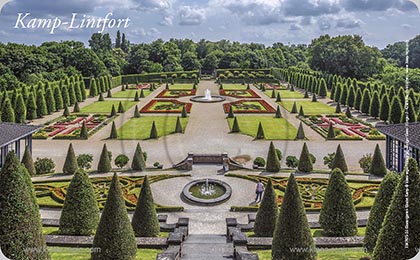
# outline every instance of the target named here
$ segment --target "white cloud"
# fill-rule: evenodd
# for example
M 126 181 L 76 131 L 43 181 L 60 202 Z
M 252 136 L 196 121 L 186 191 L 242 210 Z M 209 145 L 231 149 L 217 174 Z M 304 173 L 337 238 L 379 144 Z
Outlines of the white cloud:
M 134 0 L 135 5 L 136 3 L 136 7 L 138 10 L 147 11 L 164 11 L 168 10 L 172 7 L 173 3 L 173 1 L 171 0 Z
M 173 20 L 172 16 L 165 16 L 159 23 L 159 25 L 164 26 L 172 26 L 173 24 Z
M 179 9 L 178 13 L 180 21 L 179 22 L 180 25 L 198 25 L 202 23 L 206 18 L 206 13 L 205 9 L 188 6 L 181 6 Z

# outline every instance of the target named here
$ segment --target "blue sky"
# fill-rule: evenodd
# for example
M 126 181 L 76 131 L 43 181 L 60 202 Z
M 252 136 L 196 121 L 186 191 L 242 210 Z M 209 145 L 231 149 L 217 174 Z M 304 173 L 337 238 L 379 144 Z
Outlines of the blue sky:
M 197 0 L 95 0 L 13 0 L 4 6 L 0 14 L 0 41 L 38 44 L 47 41 L 76 40 L 86 42 L 95 30 L 91 29 L 79 30 L 72 30 L 63 26 L 53 34 L 49 34 L 47 29 L 14 29 L 18 13 L 31 12 L 31 18 L 47 18 L 60 17 L 63 21 L 70 20 L 72 13 L 84 14 L 95 17 L 102 17 L 112 11 L 114 18 L 131 18 L 130 27 L 122 30 L 132 43 L 149 42 L 159 38 L 166 40 L 172 38 L 190 38 L 197 41 L 203 38 L 214 41 L 225 39 L 234 41 L 263 43 L 269 45 L 275 42 L 292 43 L 309 43 L 312 39 L 324 34 L 336 35 L 343 34 L 360 34 L 367 43 L 382 48 L 391 43 L 412 38 L 420 33 L 420 13 L 414 4 L 407 0 Z M 114 37 L 116 30 L 107 30 L 110 34 Z

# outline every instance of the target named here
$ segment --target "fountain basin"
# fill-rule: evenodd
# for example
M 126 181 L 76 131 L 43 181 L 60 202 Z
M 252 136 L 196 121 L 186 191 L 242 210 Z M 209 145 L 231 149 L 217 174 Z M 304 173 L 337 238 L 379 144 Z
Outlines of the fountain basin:
M 181 196 L 182 198 L 191 203 L 200 205 L 209 206 L 220 204 L 226 201 L 231 197 L 232 191 L 230 185 L 222 181 L 214 179 L 199 179 L 201 180 L 196 180 L 189 183 L 184 187 Z M 204 188 L 207 182 L 212 191 L 207 194 L 203 194 L 206 190 Z
M 224 97 L 220 96 L 211 96 L 211 99 L 210 99 L 205 96 L 196 96 L 189 99 L 192 100 L 190 101 L 201 103 L 215 103 L 222 102 L 226 100 Z

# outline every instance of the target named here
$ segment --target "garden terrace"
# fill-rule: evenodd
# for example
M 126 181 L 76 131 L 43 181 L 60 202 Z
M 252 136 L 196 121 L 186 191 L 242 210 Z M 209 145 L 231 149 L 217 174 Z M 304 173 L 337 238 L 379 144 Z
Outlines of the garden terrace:
M 169 84 L 169 90 L 193 90 L 194 86 L 191 84 Z
M 80 112 L 83 113 L 90 113 L 107 114 L 111 113 L 112 108 L 113 104 L 114 106 L 117 111 L 120 102 L 121 102 L 123 106 L 125 111 L 129 110 L 132 107 L 138 103 L 138 102 L 126 100 L 106 100 L 104 101 L 98 101 L 94 102 L 94 103 L 82 108 Z
M 283 101 L 278 103 L 288 111 L 291 112 L 293 107 L 294 102 L 296 102 L 297 108 L 299 112 L 300 107 L 304 107 L 303 108 L 305 115 L 311 115 L 330 114 L 334 114 L 335 112 L 335 108 L 321 102 L 317 102 L 305 101 L 301 100 L 303 101 Z
M 239 100 L 234 102 L 223 104 L 223 106 L 225 113 L 229 112 L 230 107 L 232 107 L 234 113 L 275 113 L 276 111 L 275 109 L 264 100 Z
M 151 127 L 153 122 L 155 122 L 156 130 L 157 128 L 158 137 L 166 136 L 175 133 L 176 124 L 177 118 L 176 116 L 143 116 L 139 118 L 133 118 L 126 122 L 122 127 L 117 130 L 118 139 L 125 140 L 145 140 L 150 138 Z M 188 118 L 180 118 L 180 120 L 184 133 L 188 123 Z
M 164 90 L 155 97 L 158 98 L 178 98 L 188 96 L 192 96 L 196 95 L 196 91 L 195 89 L 189 90 L 180 90 L 182 89 L 177 90 L 173 90 L 169 89 L 169 90 L 166 89 Z
M 302 99 L 304 98 L 304 94 L 300 93 L 302 92 L 287 90 L 283 90 L 274 90 L 275 92 L 275 98 L 279 92 L 281 99 Z M 272 97 L 272 94 L 273 90 L 267 90 L 263 92 L 269 97 Z
M 177 100 L 159 100 L 155 99 L 153 100 L 152 100 L 147 104 L 139 111 L 142 113 L 181 113 L 183 108 L 184 106 L 185 108 L 187 113 L 191 113 L 192 103 L 189 103 L 181 102 Z
M 260 96 L 252 90 L 228 90 L 222 89 L 224 90 L 219 90 L 220 95 L 224 96 L 228 96 L 238 98 L 260 98 Z
M 139 97 L 140 97 L 140 92 L 141 90 L 132 89 L 128 89 L 126 90 L 117 92 L 117 93 L 112 94 L 112 98 L 127 98 L 134 99 L 137 92 Z M 145 97 L 151 94 L 151 92 L 149 89 L 145 88 L 143 91 Z
M 263 127 L 266 140 L 295 140 L 297 133 L 297 129 L 284 118 L 276 118 L 269 116 L 236 116 L 239 125 L 240 133 L 253 137 L 257 137 L 256 136 L 260 121 Z M 229 128 L 232 129 L 234 119 L 229 118 L 228 120 Z

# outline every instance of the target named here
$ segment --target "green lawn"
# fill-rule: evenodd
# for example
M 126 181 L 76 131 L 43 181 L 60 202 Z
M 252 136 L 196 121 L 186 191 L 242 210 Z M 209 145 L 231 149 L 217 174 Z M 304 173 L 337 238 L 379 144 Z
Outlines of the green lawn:
M 58 233 L 59 227 L 42 227 L 42 231 L 44 235 L 56 235 L 60 233 Z M 169 232 L 160 232 L 159 235 L 159 237 L 167 237 L 169 236 Z
M 156 126 L 159 137 L 165 136 L 174 133 L 176 124 L 177 116 L 143 116 L 139 118 L 133 118 L 123 125 L 122 127 L 118 129 L 118 139 L 133 140 L 142 140 L 149 139 L 152 122 L 155 121 Z M 188 118 L 180 118 L 184 131 L 188 122 Z
M 284 90 L 275 90 L 275 94 L 277 98 L 277 93 L 280 93 L 280 97 L 283 99 L 302 99 L 304 98 L 304 94 L 301 93 L 296 91 Z M 273 90 L 267 90 L 264 92 L 267 96 L 271 97 L 272 95 Z
M 317 258 L 319 260 L 359 260 L 361 257 L 366 256 L 364 249 L 359 247 L 360 248 L 343 248 L 325 249 L 321 249 L 318 251 Z M 258 253 L 259 257 L 260 260 L 272 260 L 271 255 L 271 250 L 259 250 L 253 252 Z
M 89 248 L 62 247 L 48 247 L 52 260 L 89 260 L 90 258 L 91 249 Z M 136 260 L 155 260 L 158 253 L 162 253 L 162 250 L 152 249 L 138 249 L 137 251 Z
M 323 230 L 321 229 L 311 228 L 311 233 L 313 237 L 324 237 Z M 365 236 L 366 231 L 366 227 L 358 227 L 358 231 L 356 235 L 357 236 Z M 255 237 L 254 232 L 248 232 L 246 233 L 248 237 Z
M 135 94 L 137 91 L 140 98 L 140 94 L 141 90 L 126 90 L 124 91 L 120 91 L 116 93 L 112 94 L 112 98 L 130 98 L 134 99 L 135 95 Z M 152 92 L 148 89 L 144 89 L 143 92 L 145 97 L 149 95 Z
M 247 89 L 247 85 L 245 84 L 246 85 L 238 84 L 221 84 L 223 85 L 223 89 L 226 90 L 243 90 Z
M 259 122 L 261 122 L 263 126 L 265 137 L 265 139 L 270 140 L 294 140 L 297 134 L 297 129 L 292 125 L 284 118 L 275 118 L 272 116 L 237 116 L 238 121 L 240 130 L 243 134 L 255 137 L 257 133 Z M 231 130 L 233 122 L 233 119 L 228 119 L 229 127 Z
M 121 101 L 117 100 L 108 100 L 104 101 L 98 101 L 91 104 L 81 109 L 80 113 L 103 113 L 107 114 L 111 112 L 112 106 L 113 104 L 115 107 L 116 111 L 118 111 L 118 108 L 119 102 L 122 102 L 123 106 L 125 110 L 126 111 L 138 103 L 133 101 L 125 100 Z
M 323 103 L 319 102 L 312 102 L 308 100 L 309 101 L 296 101 L 298 112 L 300 108 L 302 105 L 305 116 L 306 115 L 313 115 L 330 114 L 334 114 L 335 112 L 335 107 L 331 107 Z M 295 101 L 283 101 L 278 103 L 280 104 L 280 105 L 290 112 L 291 112 L 293 105 Z
M 193 89 L 193 84 L 175 84 L 173 85 L 169 84 L 169 89 L 172 90 L 189 90 Z

